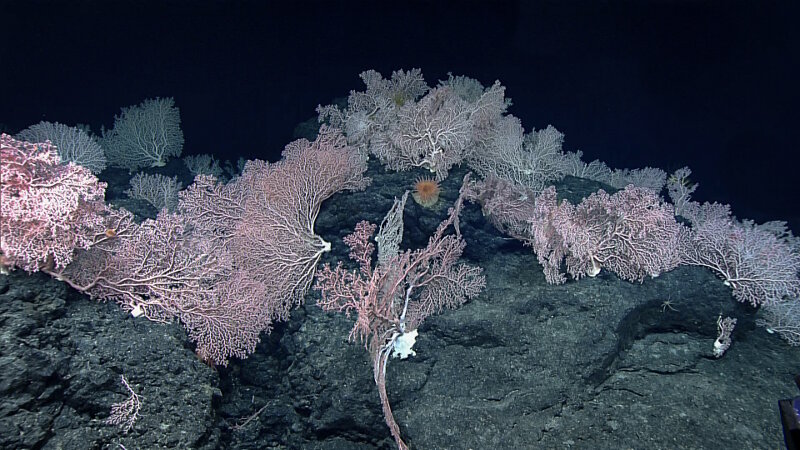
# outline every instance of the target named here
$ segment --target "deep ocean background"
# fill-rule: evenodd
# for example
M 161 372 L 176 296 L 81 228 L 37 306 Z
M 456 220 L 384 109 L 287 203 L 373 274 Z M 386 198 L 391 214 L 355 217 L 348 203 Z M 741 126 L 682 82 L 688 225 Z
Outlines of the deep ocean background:
M 137 104 L 146 98 L 172 95 L 180 109 L 185 137 L 184 154 L 214 153 L 223 159 L 252 158 L 277 159 L 297 124 L 314 116 L 315 108 L 362 86 L 358 73 L 373 68 L 388 76 L 393 69 L 421 67 L 429 86 L 451 73 L 473 77 L 487 85 L 499 78 L 514 103 L 509 112 L 521 118 L 526 130 L 553 125 L 566 134 L 565 150 L 582 150 L 587 160 L 598 158 L 616 168 L 654 166 L 670 171 L 688 164 L 700 186 L 694 198 L 731 203 L 736 216 L 760 221 L 782 219 L 800 232 L 800 214 L 796 209 L 797 141 L 800 136 L 800 84 L 796 83 L 800 61 L 799 1 L 549 1 L 268 2 L 176 1 L 0 1 L 0 52 L 0 125 L 13 133 L 42 120 L 90 124 L 96 133 L 102 124 L 109 128 L 120 107 Z

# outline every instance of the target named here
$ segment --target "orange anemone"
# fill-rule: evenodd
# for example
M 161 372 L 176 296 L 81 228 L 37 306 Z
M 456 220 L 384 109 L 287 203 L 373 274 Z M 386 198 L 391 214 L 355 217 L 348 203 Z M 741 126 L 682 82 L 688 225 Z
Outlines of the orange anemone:
M 433 179 L 423 177 L 417 179 L 414 185 L 414 189 L 412 196 L 417 203 L 426 208 L 431 208 L 439 201 L 440 189 L 438 182 Z

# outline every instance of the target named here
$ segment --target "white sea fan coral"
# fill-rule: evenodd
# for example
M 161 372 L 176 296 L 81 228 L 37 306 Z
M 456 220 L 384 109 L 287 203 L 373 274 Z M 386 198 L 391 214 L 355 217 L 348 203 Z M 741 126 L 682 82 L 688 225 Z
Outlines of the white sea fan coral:
M 168 158 L 180 156 L 184 142 L 183 132 L 180 128 L 180 120 L 179 109 L 175 107 L 173 98 L 155 99 L 146 100 L 139 105 L 123 108 L 121 114 L 115 117 L 114 129 L 103 133 L 101 143 L 106 150 L 106 154 L 111 165 L 128 169 L 132 171 L 145 167 L 157 167 L 164 166 Z
M 43 121 L 22 131 L 17 135 L 18 139 L 30 142 L 44 142 L 49 140 L 57 149 L 58 154 L 62 162 L 71 162 L 85 167 L 95 174 L 105 169 L 107 161 L 102 148 L 89 134 L 77 127 L 72 127 L 56 122 L 54 123 Z

